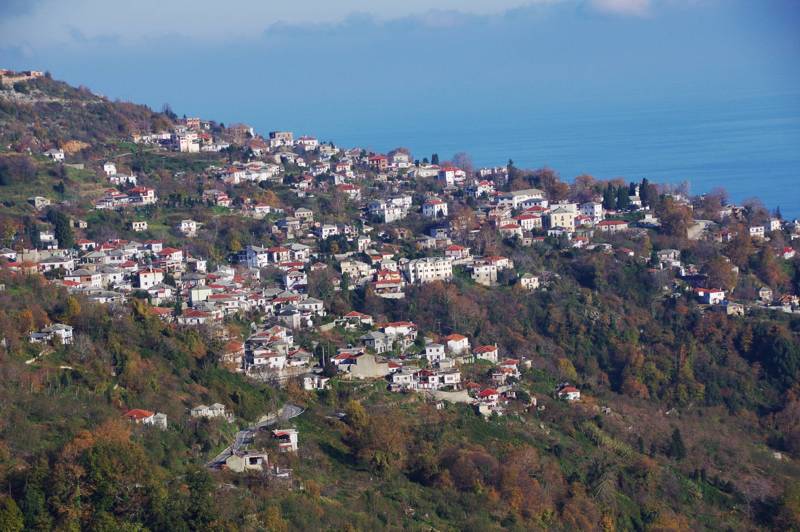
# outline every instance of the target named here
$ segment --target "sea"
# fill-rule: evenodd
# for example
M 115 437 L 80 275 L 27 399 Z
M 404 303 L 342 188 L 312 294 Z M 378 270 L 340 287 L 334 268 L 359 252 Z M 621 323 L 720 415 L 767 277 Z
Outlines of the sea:
M 678 184 L 687 182 L 691 194 L 701 194 L 717 187 L 727 190 L 730 200 L 736 202 L 758 197 L 770 211 L 779 209 L 785 219 L 800 218 L 800 91 L 774 94 L 760 92 L 708 99 L 676 98 L 668 100 L 619 102 L 607 105 L 590 100 L 569 104 L 509 105 L 499 96 L 496 101 L 480 102 L 468 109 L 441 109 L 431 112 L 408 109 L 374 109 L 360 114 L 350 111 L 345 119 L 321 121 L 311 133 L 342 146 L 358 146 L 382 152 L 401 146 L 409 148 L 418 160 L 437 152 L 443 162 L 458 152 L 469 153 L 476 167 L 503 165 L 512 159 L 517 167 L 528 168 L 551 167 L 568 181 L 585 172 L 601 180 L 620 177 L 633 181 L 647 177 L 651 182 Z

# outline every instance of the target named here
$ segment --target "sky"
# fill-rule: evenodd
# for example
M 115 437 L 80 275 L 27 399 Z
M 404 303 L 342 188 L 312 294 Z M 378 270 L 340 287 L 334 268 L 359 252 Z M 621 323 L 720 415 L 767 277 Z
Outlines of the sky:
M 0 0 L 0 68 L 49 70 L 55 78 L 88 87 L 111 98 L 144 103 L 158 109 L 167 102 L 178 113 L 226 122 L 247 122 L 261 132 L 285 128 L 345 143 L 364 142 L 379 150 L 408 145 L 432 152 L 438 139 L 446 146 L 480 154 L 488 136 L 495 137 L 508 129 L 533 131 L 545 139 L 549 130 L 590 128 L 600 137 L 606 116 L 618 119 L 616 136 L 624 146 L 663 121 L 709 109 L 734 109 L 744 101 L 768 101 L 775 122 L 800 113 L 800 0 L 303 0 L 295 3 L 270 0 L 66 0 Z M 771 131 L 783 148 L 800 148 L 797 128 Z M 508 155 L 525 160 L 531 150 L 529 144 Z M 582 153 L 574 146 L 565 156 Z M 497 154 L 484 150 L 482 160 Z M 501 160 L 476 162 L 503 164 L 507 158 Z
M 275 127 L 325 127 L 355 113 L 375 115 L 378 120 L 399 112 L 405 116 L 441 113 L 445 119 L 488 104 L 499 112 L 535 102 L 542 107 L 681 98 L 701 99 L 713 94 L 737 94 L 749 91 L 785 92 L 797 89 L 800 71 L 800 1 L 791 0 L 306 0 L 300 3 L 269 0 L 230 0 L 224 3 L 208 0 L 1 0 L 0 5 L 0 67 L 50 70 L 54 77 L 87 86 L 110 97 L 138 101 L 157 107 L 168 102 L 179 112 L 202 115 L 228 122 L 275 118 Z

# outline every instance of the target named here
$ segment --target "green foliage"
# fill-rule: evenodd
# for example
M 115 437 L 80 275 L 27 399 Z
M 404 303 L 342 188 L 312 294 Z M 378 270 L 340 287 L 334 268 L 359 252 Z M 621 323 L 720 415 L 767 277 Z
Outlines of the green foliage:
M 21 532 L 24 528 L 24 516 L 14 500 L 6 495 L 0 495 L 0 531 L 7 532 Z
M 657 233 L 600 236 L 601 241 L 634 250 L 633 256 L 574 248 L 566 238 L 531 247 L 501 240 L 488 228 L 476 235 L 474 253 L 507 255 L 517 266 L 500 277 L 505 282 L 525 271 L 543 272 L 544 287 L 532 294 L 502 283 L 490 289 L 475 284 L 461 268 L 452 283 L 407 287 L 404 300 L 379 299 L 372 290 L 335 290 L 335 267 L 310 274 L 309 295 L 324 299 L 331 318 L 358 309 L 386 321 L 414 319 L 423 334 L 466 334 L 473 345 L 497 344 L 502 357 L 524 358 L 531 365 L 511 387 L 516 393 L 503 416 L 477 417 L 469 404 L 436 409 L 420 394 L 388 394 L 385 384 L 341 381 L 330 361 L 323 371 L 333 378 L 331 390 L 309 394 L 290 382 L 285 392 L 220 368 L 221 340 L 205 331 L 166 324 L 152 314 L 141 292 L 113 311 L 31 277 L 0 270 L 0 338 L 0 406 L 0 483 L 8 493 L 0 497 L 0 530 L 290 530 L 388 529 L 541 530 L 791 529 L 798 527 L 797 457 L 799 450 L 800 319 L 754 311 L 742 320 L 700 306 L 680 292 L 666 294 L 662 288 L 680 282 L 666 270 L 657 270 L 655 250 L 678 247 L 685 261 L 702 265 L 712 282 L 744 292 L 765 283 L 778 291 L 790 290 L 800 275 L 796 266 L 776 258 L 771 242 L 754 245 L 744 233 L 726 246 L 685 240 L 691 211 L 643 179 L 639 197 L 664 223 Z M 12 105 L 0 100 L 0 138 L 18 152 L 41 150 L 30 139 L 54 146 L 74 139 L 92 144 L 69 157 L 89 162 L 120 155 L 163 198 L 159 205 L 128 212 L 88 211 L 88 238 L 134 238 L 126 226 L 132 217 L 149 220 L 149 233 L 135 237 L 158 238 L 218 264 L 248 244 L 275 245 L 283 241 L 270 230 L 277 217 L 251 221 L 225 209 L 210 209 L 202 200 L 206 167 L 252 156 L 239 146 L 220 154 L 174 154 L 127 142 L 130 134 L 168 127 L 175 114 L 112 102 L 47 79 L 26 85 L 37 104 Z M 25 205 L 28 195 L 58 193 L 66 203 L 45 213 L 63 247 L 75 243 L 69 220 L 100 186 L 94 173 L 52 164 L 40 157 L 4 153 L 0 155 L 0 184 L 5 192 L 3 200 L 19 217 L 1 216 L 3 245 L 36 246 L 43 220 Z M 293 469 L 293 490 L 264 476 L 208 471 L 205 461 L 229 444 L 239 427 L 277 409 L 288 395 L 309 408 L 291 423 L 301 430 L 300 451 L 295 457 L 271 452 L 269 462 Z M 302 170 L 289 165 L 287 184 L 245 184 L 228 191 L 236 203 L 251 198 L 288 208 L 311 206 L 323 222 L 352 222 L 359 206 L 337 193 L 299 198 L 288 185 Z M 552 169 L 525 170 L 509 162 L 506 189 L 541 186 L 552 199 L 602 196 L 606 209 L 627 209 L 635 186 L 580 177 L 582 190 L 568 187 Z M 355 344 L 363 331 L 298 331 L 301 346 L 331 355 L 339 345 Z M 75 326 L 76 344 L 42 349 L 27 342 L 27 333 L 55 321 Z M 119 419 L 127 408 L 148 408 L 169 414 L 169 430 L 133 425 Z M 187 407 L 223 402 L 241 423 L 189 419 Z M 566 379 L 581 388 L 584 400 L 573 405 L 552 399 L 553 387 Z M 176 222 L 188 216 L 204 223 L 202 237 L 187 242 L 173 233 Z M 340 236 L 321 243 L 319 260 L 354 249 L 354 242 Z M 489 385 L 492 363 L 462 365 L 463 379 Z M 252 315 L 226 318 L 231 335 L 247 333 Z M 411 241 L 386 235 L 408 258 L 424 255 Z M 418 234 L 428 227 L 413 214 L 400 225 Z M 403 184 L 368 183 L 362 189 L 371 196 Z M 437 187 L 424 181 L 413 184 L 416 200 Z M 458 192 L 453 198 L 459 209 L 477 206 Z M 406 355 L 413 356 L 425 345 L 422 334 Z M 777 461 L 768 445 L 793 458 Z M 262 280 L 279 279 L 281 272 L 272 269 Z M 526 408 L 535 398 L 542 409 Z
M 54 226 L 55 237 L 59 243 L 59 247 L 67 249 L 71 248 L 75 245 L 75 241 L 69 218 L 62 212 L 54 209 L 49 209 L 47 213 L 47 218 Z
M 679 428 L 676 427 L 673 431 L 667 448 L 668 455 L 679 461 L 684 459 L 687 454 L 686 448 Z

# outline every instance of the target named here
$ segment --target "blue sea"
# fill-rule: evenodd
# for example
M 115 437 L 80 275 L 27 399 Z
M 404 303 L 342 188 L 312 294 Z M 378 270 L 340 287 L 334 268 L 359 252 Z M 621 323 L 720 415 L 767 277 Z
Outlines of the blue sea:
M 785 219 L 800 217 L 800 92 L 789 94 L 744 94 L 707 101 L 677 98 L 670 102 L 618 102 L 608 106 L 588 101 L 554 107 L 545 103 L 518 105 L 503 104 L 502 97 L 475 106 L 469 110 L 372 108 L 361 113 L 350 111 L 346 120 L 321 121 L 311 133 L 345 146 L 360 146 L 384 152 L 399 146 L 409 147 L 417 159 L 437 152 L 443 161 L 460 151 L 470 154 L 476 166 L 502 165 L 512 158 L 518 167 L 533 168 L 549 166 L 558 171 L 565 181 L 585 172 L 601 179 L 620 177 L 635 181 L 645 177 L 654 182 L 688 183 L 692 194 L 704 193 L 716 187 L 724 187 L 735 202 L 758 196 L 769 209 L 780 208 Z

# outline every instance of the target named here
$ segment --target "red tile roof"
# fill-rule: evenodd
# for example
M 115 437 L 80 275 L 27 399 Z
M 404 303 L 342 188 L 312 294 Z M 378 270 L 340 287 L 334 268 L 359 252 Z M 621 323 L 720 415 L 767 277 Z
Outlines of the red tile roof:
M 136 420 L 140 420 L 148 418 L 154 415 L 154 413 L 150 411 L 141 409 L 132 409 L 125 413 L 124 416 L 130 419 Z

